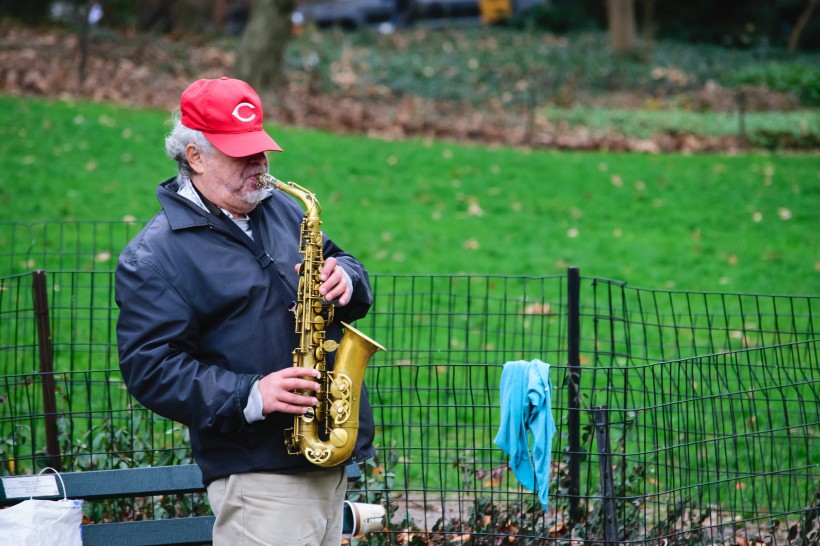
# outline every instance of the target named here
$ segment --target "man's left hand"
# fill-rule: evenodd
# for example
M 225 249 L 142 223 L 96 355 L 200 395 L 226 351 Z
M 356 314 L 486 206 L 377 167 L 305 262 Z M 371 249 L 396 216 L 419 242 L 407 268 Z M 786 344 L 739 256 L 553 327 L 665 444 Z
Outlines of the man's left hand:
M 323 268 L 320 274 L 321 285 L 319 291 L 326 301 L 330 301 L 338 299 L 337 305 L 344 306 L 348 304 L 352 296 L 352 282 L 349 276 L 335 258 L 331 257 L 325 260 Z M 296 269 L 299 270 L 300 264 L 297 264 Z

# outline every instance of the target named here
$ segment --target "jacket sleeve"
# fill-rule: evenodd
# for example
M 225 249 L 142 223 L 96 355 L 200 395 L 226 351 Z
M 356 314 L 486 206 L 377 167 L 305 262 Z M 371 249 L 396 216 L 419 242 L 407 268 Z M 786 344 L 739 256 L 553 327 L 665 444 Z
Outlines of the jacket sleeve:
M 251 385 L 260 375 L 234 373 L 218 362 L 204 362 L 194 357 L 199 327 L 195 316 L 177 290 L 149 263 L 137 259 L 119 261 L 115 282 L 115 298 L 120 310 L 117 325 L 117 337 L 121 371 L 129 391 L 144 406 L 162 416 L 196 429 L 229 432 L 240 430 L 246 426 L 243 409 L 247 403 Z

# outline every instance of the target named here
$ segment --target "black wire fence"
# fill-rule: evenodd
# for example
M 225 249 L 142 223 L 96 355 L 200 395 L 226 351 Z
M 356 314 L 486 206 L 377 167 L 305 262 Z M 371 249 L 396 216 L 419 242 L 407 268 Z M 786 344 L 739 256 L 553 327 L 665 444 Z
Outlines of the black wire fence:
M 349 499 L 381 503 L 389 509 L 385 530 L 352 540 L 353 544 L 671 544 L 808 545 L 820 541 L 820 357 L 816 319 L 820 314 L 820 297 L 644 290 L 611 280 L 583 277 L 573 268 L 565 276 L 545 277 L 372 275 L 376 306 L 356 326 L 389 349 L 372 357 L 365 378 L 377 425 L 378 457 L 363 465 L 363 478 L 349 490 Z M 0 224 L 7 271 L 0 281 L 0 475 L 33 473 L 45 466 L 74 470 L 191 463 L 186 428 L 145 411 L 128 393 L 117 368 L 113 266 L 118 251 L 139 229 L 128 223 Z M 550 364 L 551 413 L 557 429 L 552 442 L 548 506 L 542 506 L 536 493 L 522 487 L 508 466 L 508 456 L 493 443 L 500 426 L 500 380 L 505 362 L 537 359 Z M 111 513 L 101 517 L 162 517 L 160 509 L 151 514 Z

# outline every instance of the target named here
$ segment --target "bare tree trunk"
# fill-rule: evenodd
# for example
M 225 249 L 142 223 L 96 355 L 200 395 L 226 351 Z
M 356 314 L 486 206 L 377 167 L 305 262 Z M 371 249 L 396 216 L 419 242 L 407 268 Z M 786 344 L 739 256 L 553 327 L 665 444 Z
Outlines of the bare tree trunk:
M 642 54 L 644 62 L 649 62 L 650 57 L 654 46 L 654 17 L 656 0 L 642 0 L 642 21 L 641 28 L 643 36 L 643 41 Z
M 139 3 L 139 8 L 137 13 L 138 27 L 142 30 L 164 32 L 178 32 L 192 34 L 213 33 L 215 29 L 213 25 L 211 14 L 213 11 L 212 0 L 145 0 Z
M 261 95 L 263 91 L 276 91 L 279 86 L 284 83 L 284 54 L 291 35 L 291 15 L 295 7 L 295 0 L 252 0 L 250 18 L 241 40 L 237 55 L 235 69 L 238 77 L 246 81 L 258 91 Z
M 795 25 L 795 26 L 790 34 L 788 41 L 788 50 L 792 52 L 796 51 L 799 40 L 803 30 L 808 22 L 814 9 L 818 2 L 818 0 L 808 0 L 803 12 L 802 12 Z
M 221 34 L 225 31 L 227 20 L 229 4 L 228 0 L 215 0 L 213 4 L 212 13 L 212 23 L 217 32 Z
M 81 28 L 80 51 L 81 55 L 78 76 L 79 85 L 82 86 L 85 80 L 88 55 L 88 47 L 90 28 L 89 16 L 90 2 L 87 2 L 84 8 L 80 10 L 81 24 Z
M 176 0 L 174 3 L 174 26 L 173 30 L 187 34 L 212 34 L 216 31 L 212 26 L 212 0 Z
M 654 11 L 656 0 L 643 0 L 642 29 L 644 41 L 646 42 L 647 46 L 653 42 L 654 38 Z
M 635 0 L 607 0 L 608 29 L 611 48 L 614 54 L 623 56 L 635 54 L 636 48 L 635 7 Z
M 139 9 L 137 15 L 137 23 L 140 30 L 167 32 L 173 30 L 173 6 L 175 2 L 172 0 L 145 0 L 139 4 Z

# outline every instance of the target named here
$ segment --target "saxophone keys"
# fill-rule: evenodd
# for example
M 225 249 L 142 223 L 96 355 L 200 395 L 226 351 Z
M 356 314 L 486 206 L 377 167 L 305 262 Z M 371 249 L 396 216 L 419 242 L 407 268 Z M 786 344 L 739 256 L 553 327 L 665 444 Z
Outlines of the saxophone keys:
M 324 321 L 322 320 L 317 322 L 315 321 L 312 323 L 315 327 L 311 336 L 311 340 L 313 345 L 323 345 L 325 334 L 323 329 Z
M 322 344 L 322 348 L 327 352 L 331 352 L 335 351 L 338 347 L 339 344 L 336 341 L 332 340 L 325 340 Z
M 335 374 L 330 386 L 331 393 L 333 397 L 341 400 L 349 398 L 353 387 L 352 382 L 346 374 Z
M 338 448 L 346 445 L 348 441 L 349 434 L 347 430 L 343 428 L 335 428 L 330 430 L 329 438 L 330 442 L 334 447 Z
M 330 412 L 330 416 L 334 423 L 338 425 L 342 425 L 349 420 L 351 409 L 349 404 L 345 401 L 340 400 L 335 402 L 331 405 Z

